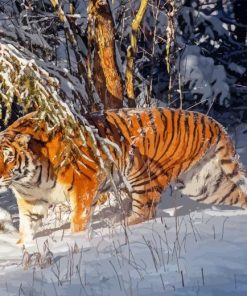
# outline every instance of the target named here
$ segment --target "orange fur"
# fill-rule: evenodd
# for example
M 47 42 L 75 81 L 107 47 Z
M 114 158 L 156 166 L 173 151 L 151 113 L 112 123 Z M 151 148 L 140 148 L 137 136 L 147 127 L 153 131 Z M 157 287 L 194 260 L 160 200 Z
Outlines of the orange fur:
M 126 179 L 131 189 L 132 205 L 132 214 L 127 219 L 128 224 L 134 224 L 154 217 L 156 206 L 159 202 L 162 190 L 172 181 L 177 182 L 179 189 L 197 201 L 230 204 L 246 207 L 247 191 L 247 185 L 245 173 L 238 160 L 231 141 L 222 127 L 211 118 L 199 113 L 168 109 L 154 108 L 144 110 L 126 109 L 108 111 L 103 114 L 96 113 L 87 116 L 89 123 L 96 128 L 102 138 L 107 138 L 118 145 L 122 152 L 122 156 L 117 156 L 112 148 L 110 150 L 117 166 L 112 168 L 113 179 L 117 179 L 116 167 L 122 177 Z M 86 134 L 87 146 L 82 146 L 78 138 L 74 139 L 85 157 L 71 157 L 70 162 L 60 169 L 56 169 L 62 160 L 59 156 L 67 148 L 63 136 L 63 131 L 57 130 L 52 136 L 48 134 L 46 122 L 37 120 L 35 113 L 31 113 L 18 120 L 0 134 L 0 186 L 12 187 L 17 199 L 20 216 L 20 229 L 21 241 L 32 240 L 41 218 L 46 215 L 49 204 L 62 202 L 67 199 L 71 202 L 72 213 L 71 218 L 71 228 L 73 232 L 84 230 L 88 223 L 93 202 L 97 192 L 107 190 L 105 184 L 108 173 L 101 171 L 93 154 L 92 144 Z M 101 157 L 106 161 L 107 155 L 101 150 Z

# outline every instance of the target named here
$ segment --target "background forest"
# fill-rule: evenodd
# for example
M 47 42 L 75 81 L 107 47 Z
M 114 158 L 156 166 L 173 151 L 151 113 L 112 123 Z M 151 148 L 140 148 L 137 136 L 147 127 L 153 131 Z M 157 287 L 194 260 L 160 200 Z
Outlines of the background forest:
M 247 13 L 247 4 L 240 0 L 202 1 L 198 0 L 192 1 L 133 0 L 118 1 L 97 0 L 83 1 L 34 0 L 22 1 L 7 0 L 0 3 L 0 18 L 1 52 L 0 56 L 1 110 L 2 119 L 8 124 L 19 115 L 31 109 L 51 110 L 57 101 L 65 101 L 76 117 L 87 112 L 124 106 L 143 106 L 160 105 L 202 111 L 211 115 L 226 125 L 233 125 L 247 120 L 247 47 L 246 43 Z

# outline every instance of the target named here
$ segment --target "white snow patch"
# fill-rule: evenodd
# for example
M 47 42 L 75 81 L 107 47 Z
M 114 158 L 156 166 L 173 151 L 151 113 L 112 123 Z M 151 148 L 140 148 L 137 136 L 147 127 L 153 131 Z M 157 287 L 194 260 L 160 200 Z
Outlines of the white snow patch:
M 246 68 L 233 62 L 231 62 L 228 66 L 229 69 L 241 75 L 243 75 L 245 73 L 246 69 Z
M 212 104 L 216 98 L 221 105 L 227 104 L 227 100 L 229 99 L 229 87 L 226 81 L 226 73 L 224 67 L 220 65 L 214 65 L 213 59 L 202 55 L 198 46 L 186 46 L 180 62 L 177 66 L 180 70 L 181 74 L 181 80 L 182 84 L 189 84 L 190 91 L 194 94 L 202 94 L 201 102 L 205 100 Z

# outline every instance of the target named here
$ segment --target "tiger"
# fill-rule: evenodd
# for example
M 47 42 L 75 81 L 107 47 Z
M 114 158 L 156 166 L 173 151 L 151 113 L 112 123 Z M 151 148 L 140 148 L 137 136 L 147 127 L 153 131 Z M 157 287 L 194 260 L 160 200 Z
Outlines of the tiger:
M 82 144 L 79 138 L 74 139 L 84 157 L 75 158 L 57 170 L 58 155 L 66 148 L 66 144 L 63 140 L 63 132 L 62 128 L 56 130 L 52 135 L 48 133 L 48 126 L 46 121 L 38 118 L 37 113 L 30 113 L 20 118 L 0 133 L 0 189 L 11 188 L 16 198 L 20 217 L 19 229 L 20 239 L 17 243 L 27 243 L 32 242 L 42 219 L 47 215 L 47 211 L 50 205 L 69 201 L 71 206 L 70 228 L 73 233 L 85 230 L 89 222 L 96 196 L 103 192 L 110 190 L 109 175 L 117 188 L 127 187 L 131 200 L 131 209 L 125 220 L 127 225 L 131 225 L 155 218 L 157 206 L 160 201 L 162 191 L 173 182 L 180 191 L 196 201 L 211 204 L 222 204 L 247 207 L 247 184 L 246 171 L 240 162 L 232 141 L 222 125 L 210 117 L 197 112 L 155 107 L 147 109 L 123 109 L 92 113 L 85 116 L 90 126 L 94 128 L 102 139 L 106 139 L 120 147 L 121 154 L 116 153 L 115 149 L 108 150 L 115 162 L 106 170 L 102 170 L 92 151 L 92 141 L 88 140 L 89 135 L 85 134 L 86 145 Z M 105 161 L 110 157 L 102 148 L 99 156 Z

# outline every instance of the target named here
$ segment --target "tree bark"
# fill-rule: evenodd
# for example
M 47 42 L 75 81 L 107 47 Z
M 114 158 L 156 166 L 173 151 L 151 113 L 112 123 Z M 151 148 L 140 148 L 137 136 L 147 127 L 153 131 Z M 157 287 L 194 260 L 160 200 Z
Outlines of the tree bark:
M 107 0 L 89 0 L 88 9 L 88 62 L 88 72 L 89 78 L 93 83 L 98 95 L 104 106 L 104 109 L 115 108 L 119 108 L 123 107 L 123 84 L 116 60 L 116 53 L 114 31 L 114 23 L 109 4 Z

